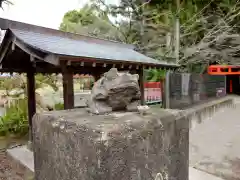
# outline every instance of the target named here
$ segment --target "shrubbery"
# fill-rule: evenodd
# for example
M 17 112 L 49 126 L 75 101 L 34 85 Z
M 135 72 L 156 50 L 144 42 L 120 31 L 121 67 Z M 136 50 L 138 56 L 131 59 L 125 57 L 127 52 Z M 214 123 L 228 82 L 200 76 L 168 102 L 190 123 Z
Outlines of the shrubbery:
M 27 99 L 20 99 L 13 103 L 8 107 L 6 109 L 5 114 L 1 117 L 0 118 L 0 136 L 5 136 L 9 134 L 12 134 L 22 136 L 27 134 L 28 132 L 28 122 Z
M 63 110 L 64 108 L 64 104 L 62 103 L 57 103 L 56 105 L 55 103 L 54 110 Z
M 0 118 L 0 136 L 14 135 L 20 137 L 28 134 L 29 125 L 28 120 L 27 99 L 20 99 L 13 103 L 8 107 L 6 109 L 5 114 L 1 117 Z M 63 103 L 58 103 L 54 105 L 54 110 L 62 110 L 65 108 L 64 107 Z

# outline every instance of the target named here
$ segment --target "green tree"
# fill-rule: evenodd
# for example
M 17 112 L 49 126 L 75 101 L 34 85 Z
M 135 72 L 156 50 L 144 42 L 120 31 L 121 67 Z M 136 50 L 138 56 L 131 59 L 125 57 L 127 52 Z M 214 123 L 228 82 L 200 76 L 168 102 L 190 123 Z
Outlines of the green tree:
M 240 23 L 239 19 L 240 9 L 240 3 L 237 1 L 226 0 L 222 0 L 217 7 L 215 4 L 215 9 L 211 9 L 213 5 L 211 7 L 208 11 L 198 16 L 199 22 L 206 22 L 201 26 L 205 28 L 201 30 L 205 33 L 200 34 L 199 39 L 185 47 L 183 50 L 182 64 L 188 64 L 188 66 L 193 67 L 198 64 L 201 64 L 204 69 L 207 65 L 212 63 L 216 63 L 223 64 L 221 63 L 232 64 L 237 64 L 240 62 L 239 60 L 240 54 L 238 50 L 240 47 L 239 35 L 238 35 L 240 31 L 239 27 Z
M 108 15 L 106 11 L 99 10 L 97 6 L 89 5 L 88 4 L 79 10 L 73 10 L 66 13 L 63 18 L 62 22 L 60 26 L 60 30 L 68 32 L 71 32 L 85 35 L 89 35 L 98 37 L 103 38 L 115 40 L 120 40 L 118 33 L 117 27 L 111 22 Z
M 8 78 L 5 78 L 5 80 L 1 82 L 1 90 L 4 90 L 5 92 L 5 96 L 8 101 L 13 101 L 15 103 L 14 101 L 16 100 L 22 99 L 27 97 L 27 80 L 25 75 L 23 74 L 16 74 Z M 35 97 L 36 95 L 37 106 L 46 110 L 46 109 L 51 108 L 43 102 L 43 101 L 40 94 L 36 91 L 39 89 L 49 86 L 55 91 L 59 90 L 58 89 L 56 82 L 57 84 L 57 79 L 55 75 L 49 75 L 37 74 L 35 77 L 35 84 L 36 92 Z
M 224 32 L 231 32 L 230 35 L 239 31 L 239 2 L 232 0 L 220 0 L 214 1 L 210 0 L 206 1 L 200 0 L 186 1 L 188 0 L 182 0 L 178 11 L 175 1 L 165 0 L 153 0 L 149 1 L 131 0 L 121 0 L 120 5 L 110 6 L 111 11 L 110 12 L 116 15 L 120 14 L 124 17 L 128 18 L 132 26 L 130 27 L 137 27 L 135 29 L 137 36 L 136 36 L 140 51 L 154 58 L 160 58 L 164 56 L 173 56 L 174 44 L 174 30 L 176 16 L 180 17 L 181 27 L 181 45 L 180 49 L 182 53 L 181 64 L 187 64 L 187 67 L 192 67 L 190 69 L 194 70 L 201 66 L 209 62 L 203 59 L 209 59 L 196 56 L 197 52 L 196 47 L 202 46 L 202 42 L 208 39 L 214 39 Z M 213 53 L 219 46 L 209 52 L 210 47 L 208 46 L 204 53 L 200 53 L 200 56 L 206 57 L 210 53 L 217 56 L 223 57 L 221 52 Z M 189 59 L 186 51 L 191 51 L 195 59 Z M 98 1 L 102 2 L 102 0 L 95 0 Z M 196 48 L 191 49 L 192 46 Z M 224 60 L 229 59 L 225 57 Z M 195 61 L 197 57 L 199 60 Z M 212 58 L 215 62 L 216 59 Z M 197 64 L 197 67 L 193 67 Z
M 0 6 L 3 10 L 3 6 L 2 8 L 3 4 L 12 4 L 12 2 L 8 0 L 0 0 Z
M 175 1 L 169 0 L 153 0 L 149 1 L 135 0 L 121 0 L 118 5 L 107 4 L 104 0 L 92 0 L 91 5 L 86 6 L 80 10 L 65 15 L 65 19 L 63 19 L 63 24 L 69 24 L 69 31 L 81 33 L 84 30 L 95 36 L 112 39 L 136 45 L 138 51 L 156 59 L 166 60 L 166 57 L 174 57 L 174 53 L 175 45 L 174 41 L 175 31 L 175 18 L 178 16 L 180 20 L 180 63 L 184 66 L 186 71 L 190 71 L 203 72 L 208 64 L 214 62 L 222 63 L 223 62 L 232 63 L 236 62 L 236 55 L 240 57 L 235 44 L 225 44 L 230 39 L 237 39 L 236 35 L 239 34 L 240 20 L 239 12 L 240 8 L 239 1 L 231 0 L 194 0 L 190 1 L 186 0 L 182 0 L 178 10 Z M 117 21 L 113 23 L 108 18 L 114 16 Z M 102 30 L 101 24 L 103 24 L 106 29 Z M 223 50 L 223 45 L 228 47 Z M 95 20 L 101 23 L 97 24 Z M 102 23 L 102 20 L 107 23 Z
M 0 117 L 0 136 L 5 136 L 9 133 L 17 135 L 24 135 L 28 133 L 28 129 L 29 123 L 28 125 L 27 104 L 27 89 L 26 76 L 22 74 L 15 74 L 1 82 L 1 90 L 4 90 L 6 98 L 8 101 L 8 106 L 6 106 L 6 110 L 4 116 Z M 55 108 L 53 107 L 48 107 L 48 105 L 44 103 L 42 97 L 37 91 L 39 89 L 48 86 L 52 87 L 55 92 L 58 88 L 56 82 L 56 76 L 50 75 L 37 74 L 35 77 L 36 81 L 36 92 L 35 97 L 36 95 L 37 110 L 49 110 L 49 108 Z M 59 106 L 61 105 L 57 105 L 58 109 L 60 109 Z

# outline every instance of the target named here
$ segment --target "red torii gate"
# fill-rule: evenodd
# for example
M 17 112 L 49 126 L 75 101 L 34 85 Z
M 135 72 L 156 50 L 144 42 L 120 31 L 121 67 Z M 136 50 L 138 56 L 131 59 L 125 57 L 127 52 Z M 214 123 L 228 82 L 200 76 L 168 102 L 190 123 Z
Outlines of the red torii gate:
M 240 65 L 212 65 L 208 67 L 208 74 L 213 75 L 240 75 Z
M 240 65 L 212 65 L 208 67 L 208 74 L 213 75 L 223 75 L 227 76 L 240 75 Z M 230 80 L 226 82 L 229 86 L 229 92 L 232 93 L 233 93 L 233 86 L 234 84 L 232 79 L 230 79 Z

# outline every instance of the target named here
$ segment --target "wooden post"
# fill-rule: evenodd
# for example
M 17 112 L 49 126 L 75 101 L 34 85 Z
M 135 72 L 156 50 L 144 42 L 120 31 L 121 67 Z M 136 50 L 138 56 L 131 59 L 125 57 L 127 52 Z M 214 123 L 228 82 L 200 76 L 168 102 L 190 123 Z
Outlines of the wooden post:
M 165 104 L 165 108 L 169 109 L 170 107 L 170 73 L 168 70 L 166 74 L 165 80 L 164 87 L 165 85 L 164 90 L 164 94 Z
M 144 71 L 143 67 L 140 67 L 138 71 L 139 77 L 139 83 L 141 94 L 141 105 L 145 105 L 144 89 Z
M 99 73 L 95 73 L 93 74 L 94 80 L 95 82 L 99 80 L 101 78 L 101 74 Z
M 165 94 L 165 78 L 161 80 L 160 81 L 161 85 L 160 89 L 161 87 L 161 91 L 162 103 L 162 108 L 166 108 Z
M 228 91 L 227 88 L 227 75 L 224 76 L 225 86 L 225 96 L 226 96 Z
M 229 85 L 230 89 L 229 92 L 232 93 L 233 93 L 233 85 L 232 80 L 230 80 L 230 84 Z
M 34 115 L 36 112 L 36 105 L 35 88 L 35 75 L 34 68 L 31 68 L 27 73 L 27 91 L 28 107 L 28 113 L 29 129 L 29 134 L 30 142 L 32 139 L 32 119 Z
M 67 68 L 66 64 L 61 63 L 63 64 L 61 64 L 62 68 L 62 72 L 63 84 L 63 91 L 64 105 L 64 109 L 73 109 L 74 107 L 74 96 L 73 79 L 73 73 Z
M 180 63 L 179 62 L 179 56 L 180 40 L 180 22 L 179 18 L 180 8 L 180 0 L 176 0 L 177 9 L 175 21 L 175 48 L 176 64 Z

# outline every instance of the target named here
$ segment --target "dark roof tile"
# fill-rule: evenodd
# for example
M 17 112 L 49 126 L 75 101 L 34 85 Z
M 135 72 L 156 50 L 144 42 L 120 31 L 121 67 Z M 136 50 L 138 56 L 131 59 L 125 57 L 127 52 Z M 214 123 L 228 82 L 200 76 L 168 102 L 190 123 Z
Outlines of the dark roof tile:
M 70 56 L 79 57 L 83 57 L 101 59 L 114 61 L 114 60 L 137 63 L 149 64 L 162 65 L 173 66 L 176 64 L 171 64 L 164 61 L 156 60 L 146 56 L 136 51 L 128 46 L 120 45 L 116 42 L 102 43 L 91 41 L 86 41 L 85 39 L 81 40 L 65 36 L 60 36 L 53 34 L 36 32 L 23 29 L 11 28 L 12 33 L 20 40 L 26 44 L 44 52 L 53 53 L 53 54 Z

